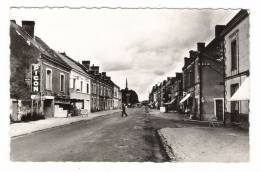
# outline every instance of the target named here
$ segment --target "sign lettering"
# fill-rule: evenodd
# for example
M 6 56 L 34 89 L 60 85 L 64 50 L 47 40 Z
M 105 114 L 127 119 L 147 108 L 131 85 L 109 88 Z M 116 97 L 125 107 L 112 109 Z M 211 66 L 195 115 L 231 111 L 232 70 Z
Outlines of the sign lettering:
M 31 72 L 32 78 L 32 94 L 36 94 L 40 92 L 40 65 L 38 64 L 32 64 L 32 74 Z

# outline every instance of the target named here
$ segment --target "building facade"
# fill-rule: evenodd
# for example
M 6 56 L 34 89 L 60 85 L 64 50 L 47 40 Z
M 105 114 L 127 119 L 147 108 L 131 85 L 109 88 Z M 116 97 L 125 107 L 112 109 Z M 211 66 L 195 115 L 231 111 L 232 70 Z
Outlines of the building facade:
M 249 127 L 248 117 L 249 119 L 249 99 L 244 100 L 243 98 L 232 101 L 230 99 L 236 92 L 247 78 L 249 78 L 249 70 L 250 66 L 249 59 L 249 14 L 247 10 L 241 10 L 226 26 L 226 27 L 222 34 L 224 38 L 225 62 L 225 118 L 227 124 L 232 123 L 242 123 Z M 244 94 L 247 91 L 243 90 Z
M 67 113 L 67 109 L 69 104 L 69 90 L 68 86 L 69 82 L 69 75 L 70 67 L 60 59 L 57 53 L 53 50 L 38 37 L 34 35 L 34 21 L 22 21 L 22 27 L 17 25 L 15 21 L 11 21 L 10 30 L 11 45 L 10 46 L 11 51 L 10 62 L 11 71 L 10 84 L 10 97 L 12 101 L 12 112 L 11 116 L 13 120 L 21 120 L 22 116 L 35 116 L 44 118 L 53 117 L 59 117 Z
M 190 58 L 184 58 L 183 77 L 183 90 L 184 96 L 180 103 L 183 104 L 184 112 L 190 114 L 192 119 L 207 120 L 211 120 L 212 118 L 216 118 L 220 121 L 224 121 L 224 109 L 223 111 L 224 103 L 224 68 L 223 53 L 220 52 L 223 48 L 221 33 L 225 27 L 221 25 L 216 25 L 215 30 L 215 37 L 205 48 L 205 43 L 197 43 L 197 51 L 190 51 Z
M 183 109 L 179 102 L 180 102 L 182 97 L 183 97 L 183 80 L 182 82 L 183 78 L 182 73 L 176 73 L 175 75 L 175 79 L 173 83 L 173 96 L 174 102 L 173 100 L 173 105 L 176 111 L 180 112 L 181 114 L 183 111 Z
M 109 76 L 106 76 L 106 72 L 99 73 L 99 66 L 98 66 L 93 65 L 88 67 L 89 69 L 89 73 L 91 77 L 91 112 L 106 110 L 110 110 L 113 109 L 114 105 L 113 100 L 114 88 L 114 84 Z
M 164 95 L 165 101 L 163 105 L 166 107 L 166 111 L 175 110 L 176 110 L 176 106 L 174 105 L 175 101 L 174 92 L 173 93 L 174 89 L 174 83 L 176 79 L 175 77 L 167 77 L 165 89 L 165 97 Z
M 72 109 L 81 109 L 88 112 L 93 112 L 103 110 L 108 110 L 116 108 L 120 105 L 120 95 L 117 89 L 114 88 L 114 83 L 112 82 L 110 77 L 106 76 L 105 72 L 99 73 L 99 66 L 90 66 L 90 61 L 83 61 L 82 64 L 73 60 L 64 53 L 59 53 L 50 48 L 47 44 L 38 37 L 34 35 L 34 21 L 22 21 L 22 26 L 20 26 L 13 20 L 10 24 L 10 35 L 11 41 L 10 48 L 11 52 L 10 61 L 11 74 L 10 79 L 10 113 L 10 118 L 14 121 L 23 120 L 22 118 L 30 120 L 32 118 L 66 117 L 70 116 Z M 114 90 L 115 89 L 117 102 L 114 104 Z
M 60 56 L 62 60 L 68 64 L 71 68 L 70 74 L 69 77 L 69 89 L 70 101 L 72 106 L 77 109 L 84 109 L 88 111 L 86 112 L 90 112 L 90 103 L 91 105 L 90 98 L 90 94 L 91 90 L 90 83 L 91 78 L 88 73 L 83 70 L 80 64 L 69 57 L 64 53 L 59 53 Z
M 117 109 L 121 107 L 120 105 L 121 105 L 119 101 L 120 101 L 119 98 L 120 87 L 119 87 L 115 84 L 113 82 L 114 87 L 113 85 L 113 109 Z

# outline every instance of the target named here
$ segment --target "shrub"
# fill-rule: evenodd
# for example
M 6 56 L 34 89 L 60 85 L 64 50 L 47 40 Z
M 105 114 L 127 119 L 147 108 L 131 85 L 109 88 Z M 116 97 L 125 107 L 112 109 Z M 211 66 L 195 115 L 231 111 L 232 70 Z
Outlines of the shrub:
M 38 114 L 35 112 L 32 113 L 25 114 L 21 117 L 21 121 L 27 122 L 28 121 L 34 121 L 44 119 L 46 118 L 41 114 Z

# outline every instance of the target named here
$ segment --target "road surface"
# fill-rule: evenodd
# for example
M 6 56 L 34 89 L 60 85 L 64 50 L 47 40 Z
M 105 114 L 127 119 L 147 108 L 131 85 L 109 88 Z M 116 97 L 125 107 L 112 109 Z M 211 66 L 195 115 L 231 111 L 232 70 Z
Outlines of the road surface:
M 149 161 L 156 162 L 162 162 L 169 161 L 160 143 L 159 137 L 157 136 L 156 129 L 169 126 L 173 127 L 174 123 L 170 120 L 156 118 L 144 112 L 143 108 L 130 109 L 127 109 L 128 117 L 122 118 L 119 112 L 112 114 L 95 118 L 91 120 L 78 122 L 68 125 L 39 132 L 21 137 L 11 139 L 11 150 L 10 157 L 12 161 L 76 161 L 88 161 L 123 162 L 145 162 Z

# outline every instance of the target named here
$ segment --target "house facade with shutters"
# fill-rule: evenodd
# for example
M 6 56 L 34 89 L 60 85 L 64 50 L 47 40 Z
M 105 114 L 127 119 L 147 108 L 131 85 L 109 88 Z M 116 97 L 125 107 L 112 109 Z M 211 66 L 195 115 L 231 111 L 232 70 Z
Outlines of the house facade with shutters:
M 224 38 L 225 56 L 225 116 L 227 124 L 233 123 L 244 124 L 249 127 L 249 99 L 244 99 L 241 97 L 234 101 L 230 101 L 231 98 L 241 86 L 245 80 L 249 78 L 249 74 L 250 74 L 249 70 L 250 66 L 249 59 L 249 12 L 246 10 L 241 10 L 226 26 L 225 30 L 221 33 Z M 242 92 L 247 93 L 244 89 Z

